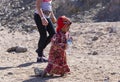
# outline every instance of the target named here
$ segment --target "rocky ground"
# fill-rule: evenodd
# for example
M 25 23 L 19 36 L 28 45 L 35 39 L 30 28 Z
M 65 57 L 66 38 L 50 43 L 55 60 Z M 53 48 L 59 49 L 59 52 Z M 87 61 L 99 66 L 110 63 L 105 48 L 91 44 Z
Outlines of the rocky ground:
M 120 82 L 120 27 L 120 22 L 114 22 L 120 20 L 120 0 L 72 0 L 64 1 L 65 0 L 58 1 L 56 0 L 53 5 L 54 5 L 53 9 L 55 13 L 56 17 L 63 14 L 69 16 L 74 23 L 72 25 L 70 31 L 71 31 L 71 35 L 73 38 L 73 43 L 71 48 L 68 53 L 67 57 L 68 61 L 68 65 L 70 66 L 71 72 L 70 74 L 65 77 L 49 77 L 45 78 L 35 77 L 34 70 L 35 67 L 40 67 L 38 68 L 43 69 L 46 67 L 47 63 L 36 63 L 37 53 L 36 55 L 35 51 L 37 48 L 37 43 L 39 38 L 39 34 L 36 30 L 36 26 L 33 19 L 33 15 L 35 10 L 35 1 L 33 0 L 2 0 L 0 4 L 0 18 L 1 22 L 0 23 L 0 82 L 76 82 Z M 12 47 L 16 47 L 17 46 L 27 48 L 27 52 L 20 53 L 16 52 L 10 52 L 12 53 L 7 52 L 8 49 Z M 50 46 L 50 43 L 45 50 L 46 57 L 48 57 L 49 50 Z M 64 3 L 65 4 L 61 3 L 59 2 L 63 1 Z M 73 2 L 70 1 L 75 1 Z M 92 22 L 97 22 L 95 23 Z
M 37 47 L 37 43 L 39 38 L 38 32 L 34 30 L 30 33 L 24 32 L 25 31 L 20 32 L 16 30 L 17 31 L 12 31 L 2 26 L 0 26 L 0 82 L 120 82 L 120 22 L 103 22 L 99 23 L 73 23 L 70 30 L 71 31 L 71 35 L 73 38 L 73 44 L 71 50 L 72 51 L 68 53 L 67 58 L 68 64 L 72 72 L 65 77 L 55 77 L 57 76 L 51 77 L 42 78 L 38 77 L 34 77 L 34 68 L 36 67 L 40 67 L 38 68 L 43 69 L 46 67 L 47 63 L 36 63 L 36 59 L 37 55 L 35 51 Z M 22 53 L 18 53 L 14 52 L 8 53 L 6 49 L 10 48 L 16 46 L 27 47 L 27 52 Z M 48 58 L 48 55 L 50 44 L 49 44 L 45 50 L 45 54 Z

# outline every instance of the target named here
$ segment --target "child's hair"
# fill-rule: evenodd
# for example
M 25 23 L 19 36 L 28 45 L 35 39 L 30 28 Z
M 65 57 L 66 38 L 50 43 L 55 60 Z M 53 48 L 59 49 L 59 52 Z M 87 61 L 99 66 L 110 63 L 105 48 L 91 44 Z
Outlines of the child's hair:
M 57 32 L 63 28 L 64 26 L 64 25 L 68 24 L 69 25 L 72 23 L 68 17 L 64 16 L 60 16 L 57 21 L 57 26 L 56 30 Z

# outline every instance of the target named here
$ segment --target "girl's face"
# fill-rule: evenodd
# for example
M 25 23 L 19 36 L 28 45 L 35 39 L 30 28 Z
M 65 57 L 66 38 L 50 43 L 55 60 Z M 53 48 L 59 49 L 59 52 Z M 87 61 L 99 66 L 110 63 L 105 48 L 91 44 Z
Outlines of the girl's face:
M 61 30 L 66 33 L 67 31 L 68 33 L 71 23 L 69 20 L 65 20 L 64 21 L 63 20 L 64 26 Z
M 64 28 L 60 29 L 65 33 L 68 32 L 70 27 L 71 26 L 65 25 Z

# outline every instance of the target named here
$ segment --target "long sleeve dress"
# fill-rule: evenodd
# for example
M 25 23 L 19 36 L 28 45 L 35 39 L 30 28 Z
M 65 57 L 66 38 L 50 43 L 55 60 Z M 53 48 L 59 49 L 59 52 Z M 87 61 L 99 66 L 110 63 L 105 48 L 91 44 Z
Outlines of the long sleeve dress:
M 58 74 L 59 75 L 64 74 L 68 72 L 70 72 L 70 70 L 67 64 L 66 54 L 65 50 L 67 46 L 67 39 L 65 34 L 60 31 L 54 35 L 51 41 L 51 46 L 49 54 L 48 64 L 45 70 L 47 73 L 52 74 Z

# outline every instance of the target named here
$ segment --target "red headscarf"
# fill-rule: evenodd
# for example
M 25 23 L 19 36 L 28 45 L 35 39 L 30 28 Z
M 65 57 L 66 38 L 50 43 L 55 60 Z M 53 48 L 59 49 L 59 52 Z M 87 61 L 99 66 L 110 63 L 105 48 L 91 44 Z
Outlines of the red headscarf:
M 57 26 L 56 31 L 58 32 L 59 31 L 64 27 L 65 23 L 64 22 L 65 20 L 71 23 L 70 20 L 71 19 L 69 19 L 65 16 L 60 16 L 57 21 Z

